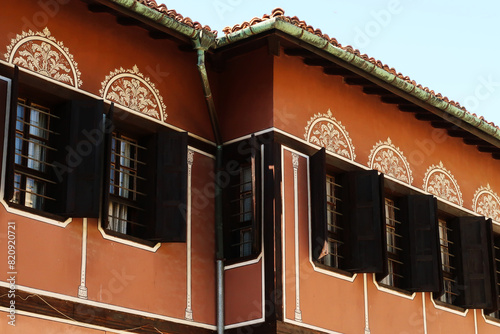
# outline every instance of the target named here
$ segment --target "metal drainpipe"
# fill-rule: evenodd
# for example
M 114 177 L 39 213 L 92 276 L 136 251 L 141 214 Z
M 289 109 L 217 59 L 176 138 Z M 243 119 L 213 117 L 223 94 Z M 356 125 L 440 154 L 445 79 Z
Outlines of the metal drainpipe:
M 201 29 L 194 40 L 195 49 L 197 50 L 198 58 L 197 66 L 202 82 L 203 89 L 213 131 L 217 147 L 215 164 L 216 168 L 215 197 L 215 214 L 216 236 L 216 259 L 217 289 L 217 334 L 224 334 L 224 268 L 223 245 L 222 206 L 222 190 L 217 180 L 220 180 L 220 175 L 222 168 L 222 143 L 216 110 L 211 91 L 205 64 L 205 52 L 211 47 L 215 45 L 215 38 L 203 34 Z

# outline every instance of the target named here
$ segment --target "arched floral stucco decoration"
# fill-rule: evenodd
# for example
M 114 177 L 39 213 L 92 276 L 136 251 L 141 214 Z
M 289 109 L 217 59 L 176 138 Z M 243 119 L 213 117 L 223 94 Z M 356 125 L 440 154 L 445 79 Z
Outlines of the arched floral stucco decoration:
M 30 30 L 21 34 L 16 36 L 7 47 L 7 53 L 3 54 L 7 62 L 14 64 L 32 71 L 77 88 L 81 86 L 82 82 L 80 78 L 81 73 L 78 69 L 78 64 L 74 61 L 73 56 L 65 46 L 54 38 L 47 27 L 41 32 L 34 32 Z
M 100 91 L 101 96 L 107 100 L 111 101 L 162 121 L 167 119 L 166 107 L 163 102 L 163 99 L 158 90 L 148 77 L 141 73 L 135 64 L 132 69 L 126 70 L 122 68 L 115 70 L 108 75 L 102 83 L 102 87 Z
M 444 168 L 443 163 L 440 161 L 439 165 L 433 165 L 429 167 L 425 174 L 424 179 L 423 189 L 430 193 L 447 200 L 458 205 L 463 206 L 463 201 L 462 194 L 459 187 L 457 182 L 451 172 Z
M 348 133 L 343 125 L 333 117 L 331 110 L 328 110 L 326 114 L 317 114 L 312 117 L 305 128 L 305 134 L 304 136 L 307 141 L 319 146 L 325 147 L 327 151 L 343 156 L 351 160 L 354 160 L 356 156 L 354 151 L 354 147 Z
M 496 221 L 500 223 L 500 199 L 498 195 L 492 190 L 489 184 L 485 187 L 480 187 L 476 192 L 473 199 L 473 210 L 479 214 L 483 215 Z
M 375 144 L 370 153 L 369 158 L 368 165 L 370 168 L 378 170 L 383 173 L 391 176 L 408 184 L 412 184 L 413 180 L 412 172 L 409 163 L 401 150 L 393 144 L 389 137 L 385 142 L 380 141 Z

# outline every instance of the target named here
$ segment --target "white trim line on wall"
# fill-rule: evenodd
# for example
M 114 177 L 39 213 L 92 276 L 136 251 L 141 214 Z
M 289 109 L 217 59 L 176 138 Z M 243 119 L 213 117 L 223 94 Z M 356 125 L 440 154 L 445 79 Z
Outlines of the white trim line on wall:
M 474 314 L 474 322 L 475 334 L 478 334 L 478 327 L 477 314 L 477 310 L 475 309 L 473 310 Z
M 129 334 L 134 333 L 130 331 L 123 331 L 109 328 L 101 326 L 93 325 L 86 323 L 79 322 L 67 319 L 60 318 L 43 315 L 25 311 L 21 310 L 16 310 L 16 314 L 34 318 L 61 323 L 84 328 L 88 328 L 103 331 L 106 333 Z M 0 306 L 0 312 L 9 312 L 9 309 L 2 306 Z
M 302 313 L 300 309 L 300 275 L 299 252 L 299 218 L 298 183 L 298 175 L 299 159 L 299 155 L 292 153 L 292 160 L 294 172 L 294 238 L 295 272 L 295 291 L 296 295 L 295 306 L 295 321 L 302 322 Z
M 191 207 L 192 197 L 191 199 L 192 193 L 191 189 L 192 183 L 192 169 L 194 161 L 194 150 L 188 150 L 187 163 L 188 167 L 187 184 L 187 204 L 186 221 L 187 229 L 186 234 L 187 238 L 186 243 L 186 251 L 187 261 L 186 268 L 187 266 L 186 283 L 186 300 L 185 319 L 193 322 L 193 314 L 191 304 L 192 284 L 191 279 L 191 269 L 192 261 L 191 257 L 192 237 L 191 232 L 192 234 L 192 212 Z
M 285 317 L 284 322 L 287 323 L 298 326 L 314 330 L 319 331 L 330 334 L 343 334 L 343 333 L 330 330 L 316 326 L 308 324 L 302 322 L 298 322 L 293 320 L 287 319 Z
M 363 275 L 363 281 L 364 301 L 364 308 L 365 322 L 365 326 L 364 333 L 366 334 L 370 334 L 369 323 L 369 303 L 368 298 L 367 279 L 367 275 L 365 272 Z
M 427 321 L 425 296 L 425 292 L 422 292 L 422 310 L 423 318 L 424 334 L 427 334 Z
M 216 330 L 216 326 L 203 323 L 185 320 L 172 317 L 125 307 L 89 300 L 85 300 L 80 298 L 58 293 L 43 290 L 20 285 L 16 285 L 16 289 L 30 294 L 50 297 L 87 305 L 127 313 L 150 318 L 188 325 L 204 328 L 212 330 Z M 9 287 L 8 283 L 0 281 L 0 287 Z

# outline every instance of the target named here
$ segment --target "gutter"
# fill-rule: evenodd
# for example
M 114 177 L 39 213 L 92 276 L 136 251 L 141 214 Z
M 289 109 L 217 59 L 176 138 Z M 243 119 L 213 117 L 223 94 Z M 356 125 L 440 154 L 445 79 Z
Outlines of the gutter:
M 500 141 L 500 129 L 486 122 L 482 119 L 463 110 L 410 83 L 364 59 L 352 53 L 335 46 L 324 38 L 307 31 L 284 20 L 280 17 L 273 18 L 224 36 L 217 39 L 216 49 L 225 47 L 229 45 L 247 38 L 251 36 L 275 29 L 300 40 L 308 44 L 318 50 L 328 53 L 341 60 L 392 86 L 398 90 L 410 95 L 430 106 L 434 107 L 453 117 L 457 118 L 478 129 L 482 132 Z M 500 146 L 500 143 L 496 143 L 495 146 Z
M 208 49 L 214 46 L 215 42 L 214 36 L 204 35 L 204 31 L 200 30 L 196 37 L 193 41 L 194 47 L 197 51 L 198 59 L 197 66 L 202 84 L 206 103 L 210 118 L 215 140 L 217 145 L 215 162 L 216 166 L 215 187 L 215 210 L 216 244 L 216 266 L 217 306 L 216 310 L 217 318 L 216 322 L 217 334 L 224 334 L 224 265 L 223 242 L 222 196 L 222 189 L 218 180 L 221 180 L 220 175 L 222 171 L 222 138 L 220 132 L 219 123 L 207 73 L 205 63 L 205 54 Z

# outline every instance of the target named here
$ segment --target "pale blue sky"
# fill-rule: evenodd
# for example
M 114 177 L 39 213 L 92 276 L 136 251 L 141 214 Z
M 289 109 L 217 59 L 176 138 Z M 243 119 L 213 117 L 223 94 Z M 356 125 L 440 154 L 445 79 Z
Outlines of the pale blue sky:
M 254 17 L 260 17 L 265 13 L 270 14 L 275 7 L 283 7 L 287 16 L 297 16 L 308 24 L 335 38 L 343 45 L 350 45 L 392 67 L 421 84 L 465 105 L 468 110 L 500 125 L 500 62 L 497 58 L 500 54 L 500 1 L 490 0 L 458 1 L 440 1 L 422 0 L 418 1 L 396 0 L 357 0 L 352 1 L 328 0 L 291 1 L 279 0 L 163 0 L 169 9 L 174 9 L 181 14 L 219 31 L 219 36 L 223 35 L 222 28 L 247 21 Z

